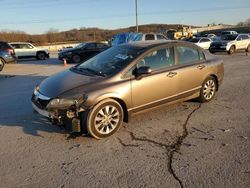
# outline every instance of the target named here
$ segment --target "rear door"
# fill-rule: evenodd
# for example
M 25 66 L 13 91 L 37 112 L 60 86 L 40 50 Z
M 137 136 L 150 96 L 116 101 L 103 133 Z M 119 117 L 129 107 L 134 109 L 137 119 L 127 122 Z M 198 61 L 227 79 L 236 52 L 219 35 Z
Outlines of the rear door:
M 182 45 L 180 45 L 180 44 L 176 46 L 177 60 L 178 67 L 178 71 L 176 71 L 178 75 L 178 92 L 179 96 L 181 96 L 185 97 L 191 95 L 200 90 L 202 84 L 204 80 L 204 76 L 208 68 L 206 64 L 205 57 L 202 51 L 194 47 Z

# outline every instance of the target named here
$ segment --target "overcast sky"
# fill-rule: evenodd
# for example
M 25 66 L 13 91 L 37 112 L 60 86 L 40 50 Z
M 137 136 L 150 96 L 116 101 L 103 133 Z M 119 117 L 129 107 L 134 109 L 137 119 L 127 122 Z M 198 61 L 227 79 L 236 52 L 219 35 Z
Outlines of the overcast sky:
M 0 30 L 18 30 L 33 34 L 35 33 L 39 34 L 44 33 L 51 28 L 57 29 L 61 31 L 77 28 L 86 27 L 96 27 L 110 29 L 132 26 L 135 25 L 135 0 L 0 0 L 1 15 L 0 18 Z M 240 21 L 244 21 L 250 17 L 250 0 L 176 0 L 138 0 L 139 24 L 160 23 L 169 24 L 180 23 L 178 24 L 199 25 L 206 25 L 213 22 L 217 23 L 234 24 Z

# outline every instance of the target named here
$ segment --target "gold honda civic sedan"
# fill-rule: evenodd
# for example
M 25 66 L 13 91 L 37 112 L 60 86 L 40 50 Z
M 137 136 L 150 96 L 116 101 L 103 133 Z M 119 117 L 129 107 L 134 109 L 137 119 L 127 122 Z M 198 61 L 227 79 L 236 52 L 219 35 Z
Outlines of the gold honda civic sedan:
M 57 124 L 70 126 L 72 132 L 88 133 L 98 139 L 104 138 L 110 136 L 118 130 L 123 122 L 128 122 L 131 115 L 153 107 L 165 104 L 193 99 L 197 99 L 201 102 L 207 102 L 213 99 L 223 81 L 224 71 L 222 60 L 197 46 L 188 42 L 174 41 L 152 41 L 150 42 L 134 42 L 112 47 L 92 58 L 84 62 L 69 69 L 52 76 L 46 79 L 36 86 L 32 95 L 32 104 L 34 109 L 40 114 L 49 118 L 53 123 Z

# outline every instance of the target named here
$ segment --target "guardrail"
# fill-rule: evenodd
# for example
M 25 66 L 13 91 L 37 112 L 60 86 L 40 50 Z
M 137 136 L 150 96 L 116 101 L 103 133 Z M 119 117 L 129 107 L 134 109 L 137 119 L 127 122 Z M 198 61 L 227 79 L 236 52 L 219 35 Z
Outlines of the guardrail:
M 60 50 L 64 48 L 67 48 L 72 47 L 72 48 L 79 44 L 80 43 L 71 43 L 67 44 L 63 44 L 53 45 L 39 46 L 39 47 L 48 49 L 48 50 L 53 52 L 56 51 Z

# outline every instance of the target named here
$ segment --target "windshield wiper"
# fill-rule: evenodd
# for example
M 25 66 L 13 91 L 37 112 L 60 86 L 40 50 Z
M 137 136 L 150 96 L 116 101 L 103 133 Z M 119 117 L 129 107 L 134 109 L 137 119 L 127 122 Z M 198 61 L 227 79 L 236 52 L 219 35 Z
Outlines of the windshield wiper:
M 99 76 L 105 77 L 107 75 L 103 73 L 89 68 L 79 67 L 77 67 L 75 68 L 81 71 L 84 70 L 92 73 Z

